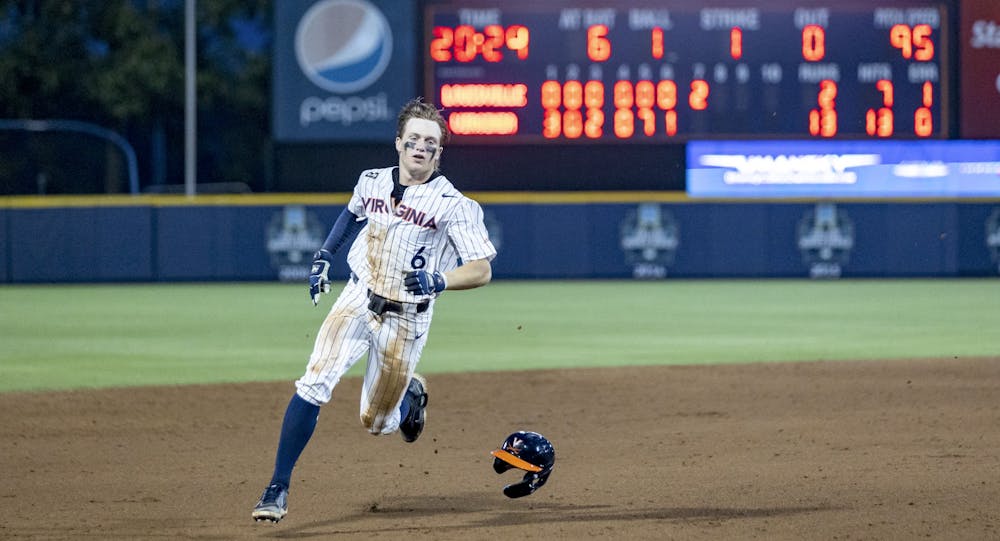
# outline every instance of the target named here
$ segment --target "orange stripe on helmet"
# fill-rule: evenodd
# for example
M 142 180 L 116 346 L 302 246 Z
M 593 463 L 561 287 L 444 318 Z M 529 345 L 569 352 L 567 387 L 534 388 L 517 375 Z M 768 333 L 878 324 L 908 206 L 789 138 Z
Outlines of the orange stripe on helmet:
M 531 472 L 538 472 L 542 471 L 542 468 L 534 465 L 502 449 L 499 449 L 492 451 L 491 455 L 517 468 Z

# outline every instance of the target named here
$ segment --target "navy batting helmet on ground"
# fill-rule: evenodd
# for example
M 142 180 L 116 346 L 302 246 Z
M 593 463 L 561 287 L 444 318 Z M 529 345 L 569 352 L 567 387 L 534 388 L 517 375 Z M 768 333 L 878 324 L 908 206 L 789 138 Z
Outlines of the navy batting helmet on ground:
M 521 482 L 504 487 L 504 494 L 511 498 L 517 498 L 529 495 L 545 484 L 553 469 L 555 457 L 554 447 L 545 437 L 538 433 L 527 431 L 518 431 L 508 436 L 503 442 L 500 447 L 491 453 L 494 457 L 493 468 L 499 475 L 511 469 L 525 470 L 526 474 Z

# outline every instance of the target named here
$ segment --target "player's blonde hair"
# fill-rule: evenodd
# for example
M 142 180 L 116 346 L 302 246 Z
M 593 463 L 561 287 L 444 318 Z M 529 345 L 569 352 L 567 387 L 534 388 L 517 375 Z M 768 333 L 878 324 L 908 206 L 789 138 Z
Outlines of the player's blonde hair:
M 407 102 L 400 111 L 397 124 L 397 138 L 402 138 L 406 124 L 409 120 L 415 118 L 427 120 L 437 123 L 441 130 L 441 137 L 440 146 L 445 146 L 450 138 L 450 134 L 447 123 L 439 111 L 434 105 L 424 102 L 422 98 L 418 97 Z

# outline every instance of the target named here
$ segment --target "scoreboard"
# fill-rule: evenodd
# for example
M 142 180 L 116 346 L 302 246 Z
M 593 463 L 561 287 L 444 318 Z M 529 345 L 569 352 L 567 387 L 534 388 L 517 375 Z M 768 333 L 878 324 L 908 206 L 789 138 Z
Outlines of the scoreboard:
M 681 142 L 691 139 L 948 139 L 952 114 L 950 60 L 953 34 L 948 6 L 944 0 L 774 0 L 768 1 L 724 0 L 693 2 L 687 0 L 575 1 L 547 0 L 427 0 L 423 16 L 424 93 L 444 111 L 457 143 L 646 143 Z

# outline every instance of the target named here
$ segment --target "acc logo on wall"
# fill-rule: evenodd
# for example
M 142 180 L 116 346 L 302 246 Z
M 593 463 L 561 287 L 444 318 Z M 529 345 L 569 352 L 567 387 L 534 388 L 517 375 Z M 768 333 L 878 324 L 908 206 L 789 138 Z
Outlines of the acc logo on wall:
M 311 7 L 300 20 L 296 32 L 295 42 L 296 56 L 302 72 L 316 85 L 331 92 L 345 94 L 359 91 L 369 86 L 383 74 L 392 56 L 393 38 L 390 26 L 382 12 L 366 0 L 324 0 Z
M 672 213 L 663 209 L 659 204 L 643 203 L 627 215 L 621 226 L 620 245 L 625 254 L 626 262 L 632 266 L 634 278 L 666 278 L 668 267 L 673 264 L 679 244 L 679 227 Z
M 834 203 L 818 203 L 812 211 L 806 213 L 798 224 L 798 246 L 812 278 L 837 278 L 841 276 L 843 266 L 847 264 L 854 242 L 854 227 L 846 212 L 837 209 Z
M 270 255 L 272 268 L 278 271 L 279 281 L 302 281 L 308 278 L 312 262 L 312 256 L 325 240 L 326 233 L 322 224 L 314 215 L 301 206 L 287 206 L 280 212 L 274 214 L 267 228 L 267 250 Z
M 1000 208 L 996 208 L 992 213 L 987 220 L 986 225 L 986 243 L 991 255 L 992 261 L 997 264 L 998 273 L 1000 273 Z

